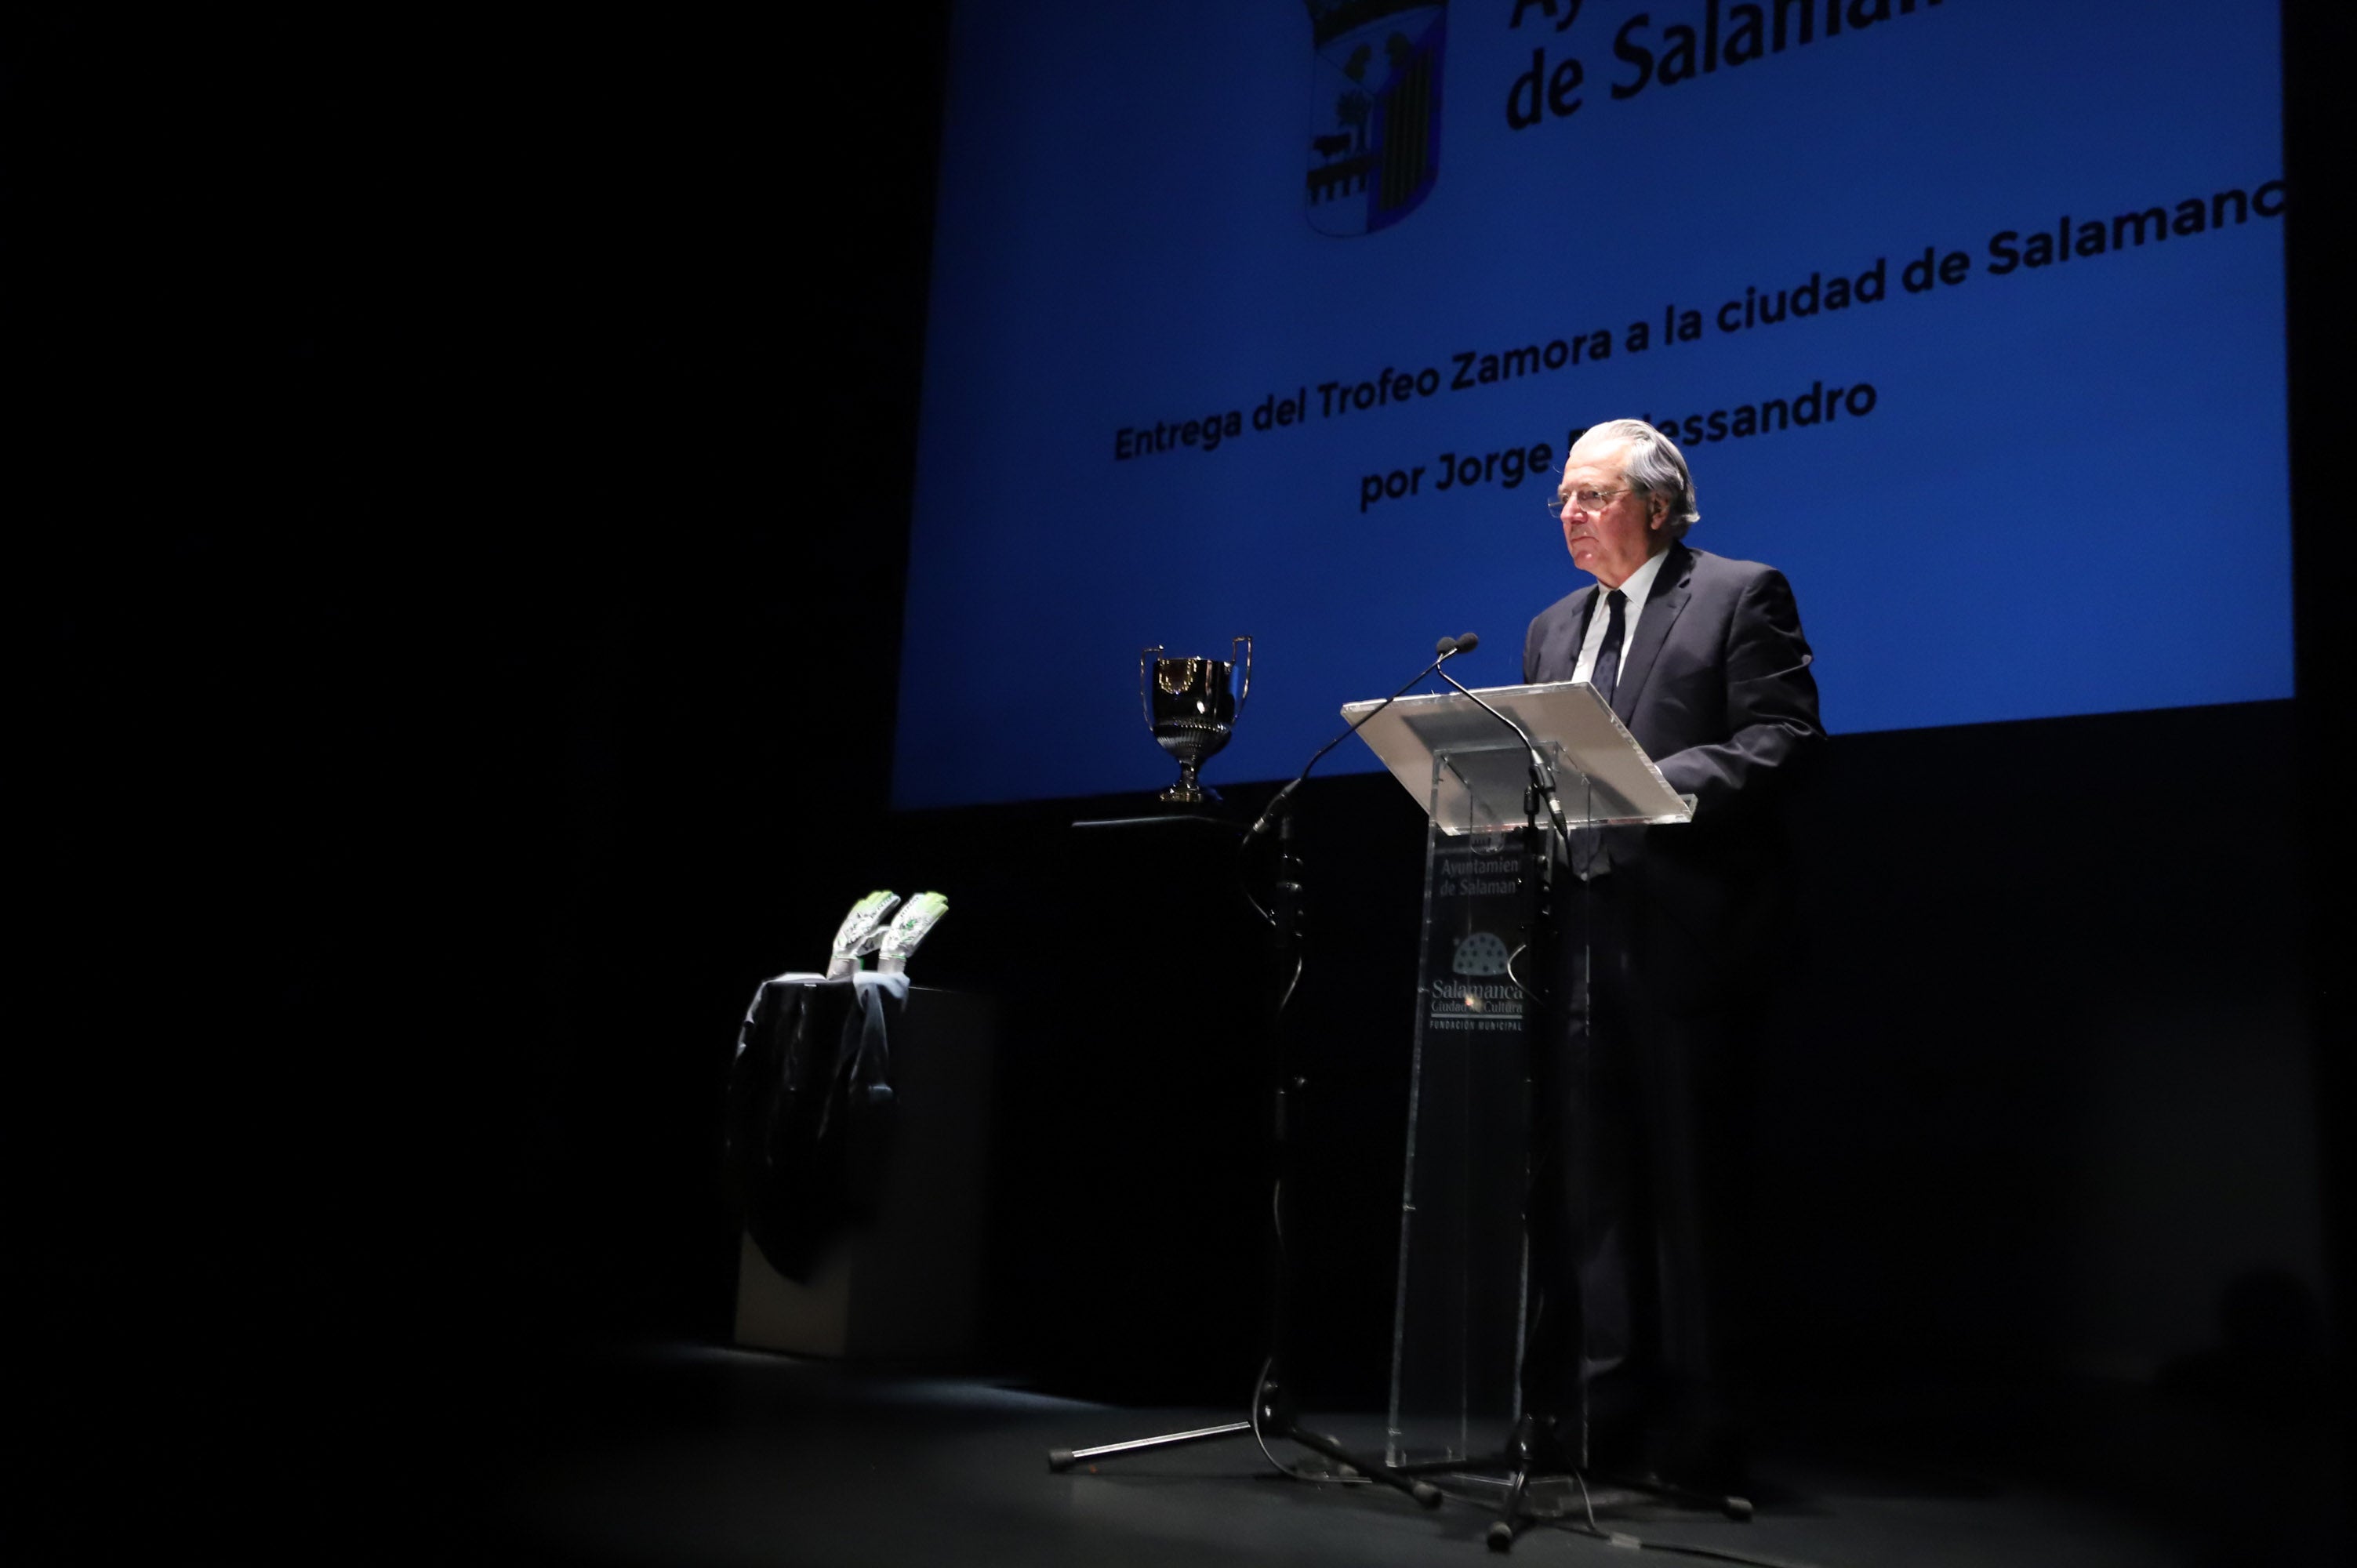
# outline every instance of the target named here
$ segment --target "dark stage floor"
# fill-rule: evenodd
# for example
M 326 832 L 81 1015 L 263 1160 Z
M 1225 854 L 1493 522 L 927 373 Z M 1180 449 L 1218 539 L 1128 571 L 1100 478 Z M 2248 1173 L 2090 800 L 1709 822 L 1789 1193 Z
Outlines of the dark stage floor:
M 441 1559 L 668 1564 L 1193 1564 L 1268 1561 L 1342 1568 L 1486 1562 L 1484 1513 L 1455 1501 L 1430 1514 L 1378 1487 L 1297 1485 L 1277 1478 L 1248 1437 L 1106 1464 L 1096 1473 L 1049 1474 L 1045 1452 L 1234 1419 L 1237 1411 L 1121 1409 L 1041 1395 L 989 1380 L 880 1373 L 747 1352 L 681 1346 L 585 1350 L 520 1371 L 457 1444 L 466 1502 L 442 1511 Z M 1785 1413 L 1758 1434 L 1752 1523 L 1691 1512 L 1615 1513 L 1606 1522 L 1644 1541 L 1817 1566 L 2320 1564 L 2349 1561 L 2340 1454 L 2328 1441 L 2133 1390 L 2088 1390 L 2024 1404 L 1962 1382 L 1897 1398 L 1782 1403 Z M 1625 1562 L 1627 1549 L 1545 1529 L 1517 1545 L 1515 1561 Z

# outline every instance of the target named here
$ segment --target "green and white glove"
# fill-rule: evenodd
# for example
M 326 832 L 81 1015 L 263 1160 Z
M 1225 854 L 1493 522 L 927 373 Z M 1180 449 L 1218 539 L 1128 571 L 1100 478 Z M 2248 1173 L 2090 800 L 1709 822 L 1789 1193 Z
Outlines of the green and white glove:
M 879 948 L 878 973 L 904 973 L 909 957 L 949 908 L 947 898 L 937 892 L 923 892 L 913 895 L 882 936 Z
M 877 890 L 857 900 L 846 915 L 834 938 L 826 977 L 831 980 L 846 978 L 859 971 L 861 955 L 876 951 L 886 937 L 886 923 L 901 900 L 888 890 Z

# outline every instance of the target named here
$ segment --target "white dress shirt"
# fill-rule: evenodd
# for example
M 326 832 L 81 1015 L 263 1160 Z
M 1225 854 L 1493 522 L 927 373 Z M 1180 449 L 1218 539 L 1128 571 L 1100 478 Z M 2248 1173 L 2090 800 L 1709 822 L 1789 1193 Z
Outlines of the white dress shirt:
M 1631 574 L 1620 588 L 1626 597 L 1621 660 L 1624 670 L 1629 650 L 1633 646 L 1637 627 L 1651 588 L 1667 555 L 1666 548 L 1654 553 Z M 1609 626 L 1609 606 L 1605 601 L 1611 590 L 1598 583 L 1598 600 L 1590 617 L 1572 678 L 1576 682 L 1590 682 Z

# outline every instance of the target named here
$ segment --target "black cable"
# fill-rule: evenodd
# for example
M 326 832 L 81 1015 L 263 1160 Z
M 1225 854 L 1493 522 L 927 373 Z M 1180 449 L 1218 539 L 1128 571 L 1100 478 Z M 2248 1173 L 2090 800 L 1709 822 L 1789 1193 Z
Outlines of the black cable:
M 1649 1540 L 1571 1520 L 1560 1521 L 1540 1521 L 1571 1534 L 1590 1537 L 1620 1547 L 1742 1564 L 1749 1568 L 1821 1568 L 1815 1564 L 1798 1560 L 1761 1556 L 1680 1542 Z
M 1587 1519 L 1523 1516 L 1532 1524 L 1599 1541 L 1625 1550 L 1641 1550 L 1743 1564 L 1747 1568 L 1822 1568 L 1806 1561 L 1766 1556 L 1681 1542 L 1647 1539 L 1607 1528 L 1596 1520 L 1593 1503 L 1584 1475 L 1573 1471 L 1570 1479 L 1577 1486 Z M 1437 1483 L 1448 1499 L 1494 1512 L 1496 1498 L 1463 1487 Z
M 1280 789 L 1238 844 L 1238 875 L 1245 898 L 1265 924 L 1276 925 L 1275 918 L 1254 895 L 1242 860 L 1255 841 L 1264 836 L 1320 760 L 1388 706 L 1436 671 L 1449 658 L 1469 650 L 1479 641 L 1469 633 L 1463 638 L 1443 638 L 1437 645 L 1436 659 L 1413 678 L 1321 746 L 1294 779 Z
M 1652 1541 L 1620 1531 L 1609 1530 L 1597 1522 L 1593 1502 L 1584 1473 L 1574 1472 L 1573 1479 L 1577 1483 L 1585 1514 L 1585 1523 L 1570 1520 L 1547 1521 L 1569 1533 L 1588 1536 L 1619 1547 L 1666 1552 L 1744 1564 L 1749 1568 L 1817 1568 L 1813 1565 L 1792 1560 L 1770 1558 L 1684 1543 Z
M 1403 695 L 1440 669 L 1448 658 L 1470 650 L 1479 640 L 1470 634 L 1461 638 L 1442 638 L 1434 661 L 1321 746 L 1293 779 L 1280 789 L 1238 844 L 1236 869 L 1243 898 L 1268 927 L 1282 928 L 1278 917 L 1254 896 L 1245 861 L 1247 852 L 1289 806 L 1290 800 L 1321 759 Z M 1248 1417 L 1253 1436 L 1270 1465 L 1287 1478 L 1313 1483 L 1366 1485 L 1372 1478 L 1357 1474 L 1320 1474 L 1290 1466 L 1276 1457 L 1260 1426 L 1264 1400 L 1275 1359 L 1273 1347 L 1256 1378 Z M 1306 968 L 1306 955 L 1297 939 L 1298 905 L 1291 909 L 1296 962 L 1272 1017 L 1272 1028 L 1279 1027 Z M 1288 1251 L 1283 1219 L 1283 1182 L 1281 1175 L 1271 1186 L 1271 1226 L 1281 1271 Z M 1288 868 L 1280 858 L 1278 886 L 1284 887 Z M 1289 856 L 1289 849 L 1280 846 L 1280 857 Z M 1300 890 L 1297 884 L 1291 889 L 1297 898 Z
M 1316 1484 L 1359 1485 L 1372 1484 L 1370 1477 L 1353 1473 L 1320 1473 L 1291 1467 L 1276 1457 L 1261 1429 L 1263 1401 L 1275 1359 L 1273 1354 L 1265 1359 L 1255 1383 L 1249 1415 L 1250 1427 L 1256 1443 L 1272 1466 L 1288 1478 Z

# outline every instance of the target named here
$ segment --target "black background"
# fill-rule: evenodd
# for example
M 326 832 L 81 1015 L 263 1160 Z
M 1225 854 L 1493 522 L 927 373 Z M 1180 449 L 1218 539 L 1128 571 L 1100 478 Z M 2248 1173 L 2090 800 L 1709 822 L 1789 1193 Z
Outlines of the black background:
M 716 1182 L 714 1136 L 735 1020 L 759 976 L 814 962 L 847 899 L 871 886 L 940 886 L 953 900 L 922 976 L 1006 996 L 981 1366 L 1083 1394 L 1241 1402 L 1259 1343 L 1257 1044 L 1157 1023 L 1133 927 L 1074 913 L 1123 893 L 1125 868 L 1075 851 L 1068 822 L 1130 801 L 1067 802 L 892 817 L 886 807 L 945 18 L 932 3 L 820 24 L 691 10 L 153 24 L 105 7 L 29 7 L 7 23 L 10 441 L 29 948 L 9 1112 L 20 1299 L 34 1304 L 49 1462 L 87 1480 L 144 1444 L 199 1462 L 219 1434 L 270 1434 L 249 1474 L 325 1498 L 433 1466 L 402 1434 L 498 1387 L 503 1357 L 582 1335 L 727 1338 L 736 1243 Z M 2033 1380 L 2071 1377 L 2075 1198 L 2135 1174 L 2102 1136 L 2106 1107 L 2147 1087 L 2116 1050 L 2157 1013 L 2202 1015 L 2214 1061 L 2309 1048 L 2322 1177 L 2347 1171 L 2345 807 L 2330 746 L 2349 708 L 2346 524 L 2337 499 L 2347 340 L 2339 138 L 2343 24 L 2287 8 L 2290 291 L 2299 698 L 2297 702 L 1841 738 L 1805 815 L 1813 956 L 1761 1074 L 1753 1336 L 1788 1361 L 1864 1380 L 1931 1361 Z M 1338 1402 L 1381 1397 L 1420 864 L 1419 813 L 1387 779 L 1343 778 L 1303 797 L 1314 957 L 1298 1013 L 1311 1380 Z M 1111 1041 L 1039 1021 L 1046 964 L 1091 962 L 1142 1021 Z M 2212 451 L 2186 454 L 2186 505 L 2233 505 L 2232 411 Z M 2326 1206 L 2338 1300 L 2348 1300 L 2350 1210 Z M 2257 811 L 2235 803 L 2253 771 L 2299 793 Z M 2088 505 L 2029 475 L 2014 504 Z M 1057 654 L 1051 625 L 1007 664 Z

